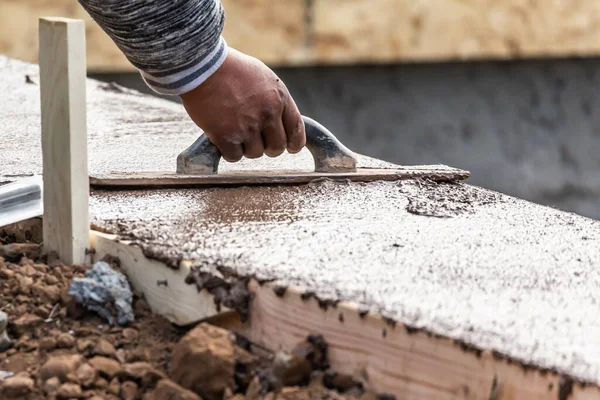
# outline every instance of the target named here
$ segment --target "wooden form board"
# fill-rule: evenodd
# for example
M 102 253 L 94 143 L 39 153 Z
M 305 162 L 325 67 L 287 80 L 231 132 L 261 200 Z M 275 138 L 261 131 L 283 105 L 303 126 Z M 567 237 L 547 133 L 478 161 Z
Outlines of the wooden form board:
M 370 182 L 379 180 L 392 181 L 408 179 L 425 178 L 435 181 L 453 181 L 467 179 L 471 174 L 467 171 L 445 167 L 438 169 L 421 168 L 417 167 L 413 168 L 408 167 L 404 169 L 380 169 L 358 168 L 356 172 L 340 173 L 325 173 L 305 171 L 261 171 L 243 170 L 227 173 L 198 176 L 159 172 L 120 173 L 90 176 L 90 184 L 94 187 L 146 187 L 207 186 L 240 185 L 299 184 L 308 183 L 319 179 L 346 180 L 364 182 Z
M 340 0 L 221 0 L 227 13 L 224 36 L 230 46 L 256 57 L 271 65 L 349 64 L 371 62 L 438 61 L 473 59 L 508 59 L 550 56 L 558 57 L 579 56 L 597 56 L 600 52 L 600 4 L 594 1 L 456 0 Z M 90 71 L 136 71 L 110 39 L 74 0 L 1 0 L 0 5 L 0 53 L 31 62 L 37 60 L 36 19 L 43 14 L 85 19 L 88 25 L 89 48 L 88 63 Z
M 79 263 L 84 262 L 89 242 L 88 238 L 89 226 L 89 206 L 86 105 L 85 25 L 83 21 L 60 18 L 41 18 L 39 23 L 40 59 L 41 128 L 43 163 L 43 200 L 44 208 L 43 231 L 45 251 L 56 251 L 66 263 Z
M 115 236 L 92 231 L 90 234 L 96 260 L 108 255 L 119 257 L 123 271 L 127 274 L 136 290 L 143 292 L 153 311 L 163 315 L 178 325 L 186 325 L 205 320 L 245 335 L 252 341 L 272 351 L 290 350 L 309 334 L 322 334 L 329 345 L 330 364 L 339 372 L 353 375 L 375 391 L 393 394 L 399 399 L 486 399 L 501 400 L 524 399 L 579 400 L 600 398 L 600 387 L 593 385 L 581 385 L 552 372 L 523 367 L 518 363 L 494 355 L 491 349 L 470 349 L 450 339 L 419 331 L 413 332 L 399 324 L 392 325 L 374 313 L 361 316 L 359 309 L 353 303 L 343 302 L 323 310 L 314 298 L 303 299 L 299 288 L 288 288 L 281 297 L 275 293 L 276 282 L 261 284 L 252 279 L 248 286 L 255 296 L 251 303 L 249 321 L 242 323 L 236 313 L 227 309 L 217 312 L 211 296 L 205 291 L 197 292 L 195 286 L 185 284 L 184 279 L 189 271 L 190 261 L 182 261 L 180 269 L 176 271 L 157 261 L 147 259 L 139 247 L 126 242 L 119 242 Z M 168 280 L 167 286 L 156 282 Z

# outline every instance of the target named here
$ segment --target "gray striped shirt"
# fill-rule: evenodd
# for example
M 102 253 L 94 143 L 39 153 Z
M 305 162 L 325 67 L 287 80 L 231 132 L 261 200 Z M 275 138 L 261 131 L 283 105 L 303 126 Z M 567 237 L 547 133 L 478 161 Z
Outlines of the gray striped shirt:
M 159 93 L 169 95 L 179 95 L 191 90 L 198 86 L 220 67 L 227 55 L 227 46 L 221 35 L 225 19 L 225 13 L 220 0 L 78 0 L 88 13 L 111 38 L 128 59 L 140 72 L 143 78 L 150 88 Z

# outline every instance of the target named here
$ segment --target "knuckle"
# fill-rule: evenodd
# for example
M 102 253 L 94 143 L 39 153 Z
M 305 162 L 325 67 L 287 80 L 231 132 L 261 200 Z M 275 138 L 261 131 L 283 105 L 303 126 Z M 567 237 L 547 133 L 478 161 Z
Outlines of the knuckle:
M 260 133 L 261 128 L 260 127 L 260 123 L 257 121 L 256 120 L 249 122 L 247 125 L 247 129 L 248 133 L 252 136 L 254 136 Z
M 262 107 L 262 111 L 261 112 L 263 120 L 269 121 L 275 119 L 277 113 L 275 105 L 271 103 L 272 104 L 266 104 Z
M 286 99 L 288 96 L 288 91 L 286 87 L 282 82 L 278 87 L 277 91 L 278 91 L 279 98 L 284 99 Z
M 297 136 L 304 136 L 305 134 L 304 128 L 304 124 L 301 118 L 298 118 L 292 131 L 292 135 Z

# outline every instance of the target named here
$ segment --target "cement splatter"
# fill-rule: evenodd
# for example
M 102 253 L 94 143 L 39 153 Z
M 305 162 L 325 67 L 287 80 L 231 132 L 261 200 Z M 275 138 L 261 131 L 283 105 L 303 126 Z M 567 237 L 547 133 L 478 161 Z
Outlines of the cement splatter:
M 409 200 L 406 210 L 413 214 L 432 217 L 447 218 L 466 213 L 474 213 L 478 207 L 502 201 L 502 195 L 483 189 L 460 183 L 440 183 L 425 179 L 400 182 L 401 191 L 407 195 Z

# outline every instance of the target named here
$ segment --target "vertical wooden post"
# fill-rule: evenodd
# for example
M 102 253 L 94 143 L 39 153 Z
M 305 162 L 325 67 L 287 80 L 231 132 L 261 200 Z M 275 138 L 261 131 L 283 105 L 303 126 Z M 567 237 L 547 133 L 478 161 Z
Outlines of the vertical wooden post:
M 83 263 L 90 243 L 89 206 L 89 192 L 86 109 L 86 65 L 85 26 L 83 21 L 60 18 L 39 18 L 39 51 L 43 169 L 43 199 L 44 203 L 43 228 L 44 252 L 55 251 L 65 263 Z

